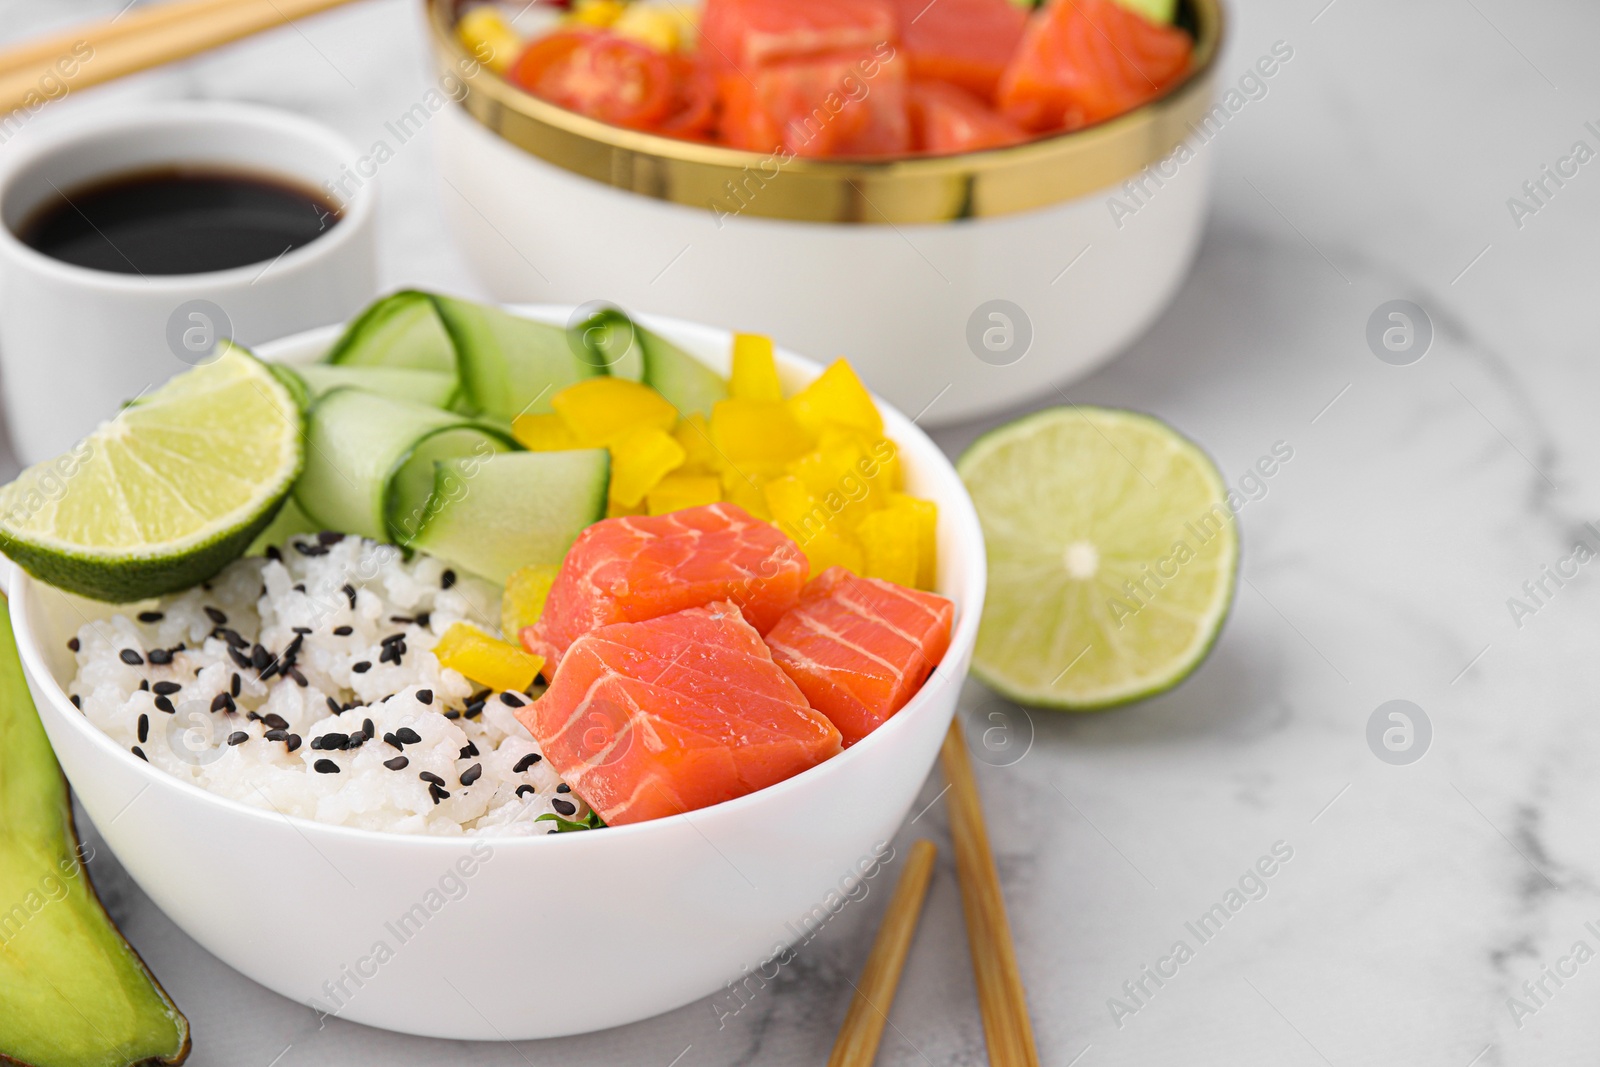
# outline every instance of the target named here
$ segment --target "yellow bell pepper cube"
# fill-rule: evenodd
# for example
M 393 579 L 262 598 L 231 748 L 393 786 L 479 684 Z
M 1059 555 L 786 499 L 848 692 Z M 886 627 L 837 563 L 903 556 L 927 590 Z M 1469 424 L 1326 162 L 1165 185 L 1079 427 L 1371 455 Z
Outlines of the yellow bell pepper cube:
M 864 570 L 861 548 L 854 543 L 835 512 L 831 511 L 826 503 L 815 498 L 800 479 L 792 475 L 785 475 L 768 481 L 763 490 L 772 521 L 800 547 L 810 561 L 811 573 L 817 574 L 831 565 L 842 565 L 859 574 Z
M 900 493 L 895 493 L 890 496 L 889 509 L 910 514 L 916 522 L 918 571 L 915 584 L 917 588 L 931 591 L 935 587 L 937 575 L 937 524 L 938 508 L 935 502 Z
M 685 449 L 686 457 L 678 472 L 684 474 L 695 473 L 713 475 L 718 474 L 724 465 L 713 443 L 709 423 L 705 416 L 699 413 L 693 413 L 681 419 L 672 432 L 674 439 Z
M 815 434 L 820 432 L 827 423 L 838 423 L 853 427 L 876 437 L 883 434 L 883 420 L 869 392 L 845 360 L 838 359 L 810 384 L 789 399 L 788 403 L 797 421 Z
M 528 451 L 560 451 L 573 450 L 581 447 L 576 437 L 559 415 L 548 413 L 535 414 L 527 413 L 514 417 L 512 424 L 512 437 Z
M 775 360 L 773 343 L 770 337 L 752 334 L 734 334 L 732 354 L 732 373 L 729 380 L 729 395 L 734 398 L 759 401 L 782 401 L 783 395 Z
M 552 407 L 577 439 L 581 447 L 595 447 L 608 445 L 634 430 L 653 428 L 665 434 L 671 431 L 679 420 L 677 410 L 656 391 L 643 384 L 609 376 L 585 379 L 562 390 L 551 399 Z
M 671 435 L 656 427 L 638 427 L 610 443 L 611 469 L 609 497 L 611 501 L 625 508 L 636 508 L 663 477 L 681 465 L 685 458 L 685 451 Z
M 765 521 L 772 521 L 772 516 L 766 502 L 763 485 L 767 479 L 763 477 L 748 476 L 730 469 L 722 472 L 720 477 L 723 499 L 740 507 L 752 516 Z
M 509 69 L 523 49 L 523 43 L 520 37 L 493 6 L 484 5 L 468 10 L 457 23 L 456 32 L 459 40 L 469 53 L 495 73 L 503 73 Z
M 742 399 L 730 399 L 714 404 L 710 422 L 712 441 L 725 463 L 747 473 L 757 469 L 779 467 L 814 448 L 815 437 L 801 426 L 783 402 Z
M 577 0 L 567 18 L 570 22 L 585 26 L 604 28 L 611 26 L 623 13 L 627 5 L 620 0 Z
M 853 528 L 869 513 L 887 506 L 891 493 L 898 488 L 900 475 L 897 451 L 888 439 L 872 437 L 850 428 L 831 424 L 824 429 L 817 448 L 787 465 L 786 471 L 799 477 L 817 498 L 838 514 L 846 528 Z
M 523 691 L 531 685 L 544 665 L 543 657 L 531 654 L 519 647 L 493 637 L 465 623 L 457 622 L 450 626 L 432 650 L 442 667 L 453 669 L 480 685 L 499 691 Z
M 551 587 L 559 571 L 558 565 L 534 564 L 517 569 L 508 577 L 501 601 L 501 630 L 506 637 L 519 640 L 523 630 L 536 624 L 542 612 Z
M 860 523 L 855 533 L 863 553 L 866 576 L 885 580 L 910 588 L 916 587 L 918 576 L 918 520 L 910 510 L 890 508 L 870 513 Z
M 659 52 L 670 53 L 678 50 L 682 44 L 685 21 L 670 8 L 635 2 L 630 3 L 611 26 L 611 30 L 618 35 L 637 41 Z
M 671 473 L 662 478 L 646 495 L 646 508 L 649 515 L 659 515 L 674 511 L 716 503 L 722 499 L 721 481 L 715 475 L 685 474 L 680 471 Z

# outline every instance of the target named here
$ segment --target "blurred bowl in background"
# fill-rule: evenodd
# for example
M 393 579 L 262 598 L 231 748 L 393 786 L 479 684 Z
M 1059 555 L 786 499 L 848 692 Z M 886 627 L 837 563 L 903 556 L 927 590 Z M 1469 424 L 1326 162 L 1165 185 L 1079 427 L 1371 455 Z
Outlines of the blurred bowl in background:
M 1177 292 L 1195 255 L 1207 209 L 1211 154 L 1201 143 L 1224 20 L 1220 0 L 1182 0 L 1179 19 L 1196 35 L 1193 71 L 1165 95 L 1114 120 L 996 151 L 882 161 L 787 159 L 610 126 L 532 96 L 473 62 L 455 37 L 455 0 L 424 0 L 442 81 L 457 101 L 439 111 L 439 162 L 453 230 L 482 283 L 497 300 L 579 303 L 603 297 L 629 310 L 662 312 L 775 335 L 795 350 L 820 358 L 846 354 L 875 390 L 928 425 L 957 422 L 1031 399 L 1096 368 L 1143 332 Z

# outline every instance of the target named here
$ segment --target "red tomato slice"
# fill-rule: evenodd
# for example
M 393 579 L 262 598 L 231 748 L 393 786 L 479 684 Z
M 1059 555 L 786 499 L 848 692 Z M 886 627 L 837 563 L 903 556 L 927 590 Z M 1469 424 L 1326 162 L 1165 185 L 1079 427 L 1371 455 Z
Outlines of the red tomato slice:
M 938 81 L 918 81 L 911 84 L 909 92 L 910 113 L 917 150 L 938 154 L 947 154 L 995 148 L 1028 140 L 1031 134 L 991 107 L 977 96 L 958 86 Z
M 1054 0 L 1046 10 L 1033 16 L 1018 52 L 1001 79 L 997 95 L 1001 110 L 1025 127 L 1036 130 L 1073 129 L 1114 117 L 1157 97 L 1183 76 L 1189 66 L 1193 43 L 1185 31 L 1151 21 L 1114 0 Z
M 512 67 L 510 78 L 528 91 L 558 105 L 611 124 L 637 128 L 652 128 L 666 117 L 674 101 L 674 73 L 667 57 L 637 42 L 610 33 L 587 31 L 557 31 L 533 41 Z
M 715 76 L 705 64 L 685 56 L 675 55 L 672 59 L 675 81 L 676 97 L 673 111 L 659 127 L 659 133 L 698 140 L 708 140 L 716 125 L 717 85 Z
M 828 53 L 869 49 L 882 42 L 895 41 L 896 14 L 890 0 L 707 0 L 701 18 L 702 50 L 715 62 L 745 69 L 772 62 Z
M 799 156 L 818 157 L 898 155 L 911 149 L 911 133 L 906 98 L 906 63 L 894 60 L 885 62 L 870 51 L 856 51 L 767 65 L 744 72 L 726 69 L 717 75 L 723 110 L 720 128 L 723 140 L 731 146 L 766 152 L 783 148 Z
M 900 40 L 911 61 L 913 77 L 924 79 L 937 79 L 954 83 L 986 99 L 992 99 L 1004 70 L 1020 45 L 1027 25 L 1027 11 L 1009 0 L 918 0 L 897 0 Z

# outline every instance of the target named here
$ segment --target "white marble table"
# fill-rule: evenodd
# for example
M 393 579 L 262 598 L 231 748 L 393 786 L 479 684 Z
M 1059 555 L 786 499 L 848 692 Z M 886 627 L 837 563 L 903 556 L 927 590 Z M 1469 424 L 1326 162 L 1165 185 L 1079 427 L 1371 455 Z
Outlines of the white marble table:
M 1515 619 L 1508 603 L 1583 540 L 1599 548 L 1600 487 L 1589 449 L 1600 450 L 1595 325 L 1600 278 L 1600 162 L 1587 164 L 1519 227 L 1506 202 L 1581 139 L 1600 149 L 1585 120 L 1600 120 L 1600 7 L 1578 0 L 1271 0 L 1238 0 L 1222 75 L 1233 79 L 1280 39 L 1296 56 L 1221 135 L 1216 205 L 1196 272 L 1165 317 L 1118 362 L 1070 390 L 1074 400 L 1149 409 L 1206 444 L 1235 485 L 1279 441 L 1294 453 L 1241 513 L 1246 549 L 1237 606 L 1210 661 L 1176 693 L 1100 717 L 1025 716 L 970 686 L 966 709 L 978 721 L 998 712 L 1035 739 L 1012 767 L 979 767 L 1045 1063 L 1056 1065 L 1542 1065 L 1594 1063 L 1600 1032 L 1600 963 L 1572 959 L 1575 942 L 1600 951 L 1600 785 L 1593 775 L 1600 592 L 1584 570 Z M 609 1034 L 510 1047 L 415 1040 L 315 1016 L 235 974 L 182 935 L 102 853 L 93 870 L 113 913 L 195 1024 L 194 1064 L 254 1067 L 336 1064 L 814 1064 L 823 1062 L 885 895 L 849 906 L 752 1005 L 720 1030 L 707 1002 Z M 423 85 L 425 68 L 412 0 L 370 0 L 349 10 L 59 104 L 61 111 L 118 100 L 211 96 L 259 101 L 314 115 L 364 143 Z M 952 871 L 941 861 L 880 1062 L 897 1065 L 982 1063 L 982 1041 Z M 477 291 L 444 231 L 425 137 L 382 173 L 384 282 Z M 1396 297 L 1422 305 L 1436 328 L 1428 357 L 1404 368 L 1376 360 L 1363 338 L 1370 313 Z M 1434 728 L 1427 756 L 1405 767 L 1379 761 L 1365 739 L 1369 715 L 1396 697 L 1419 704 Z M 121 0 L 0 0 L 0 31 L 9 36 L 116 9 Z M 1203 944 L 1188 928 L 1275 847 L 1293 855 Z M 1194 952 L 1159 988 L 1145 973 L 1182 939 Z M 913 829 L 945 842 L 942 805 L 934 803 Z M 954 453 L 983 427 L 944 431 Z

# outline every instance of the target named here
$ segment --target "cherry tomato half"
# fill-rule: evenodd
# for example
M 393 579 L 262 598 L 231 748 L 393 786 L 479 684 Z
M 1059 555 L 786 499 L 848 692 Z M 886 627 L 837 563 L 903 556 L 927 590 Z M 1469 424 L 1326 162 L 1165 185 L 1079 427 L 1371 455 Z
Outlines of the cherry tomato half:
M 515 63 L 510 73 L 511 79 L 535 95 L 566 108 L 612 124 L 636 128 L 650 128 L 659 124 L 671 110 L 675 97 L 673 72 L 668 57 L 639 43 L 605 32 L 565 30 L 552 33 L 533 41 Z

